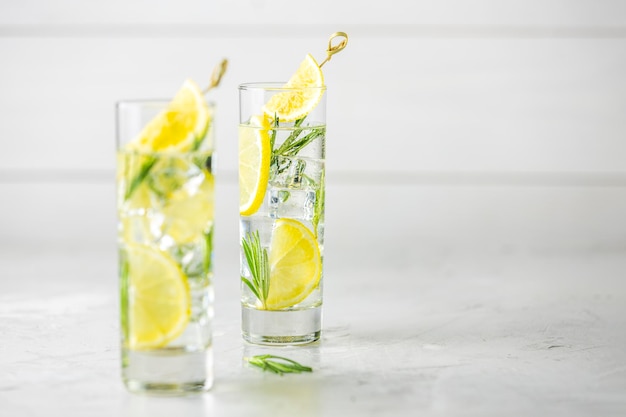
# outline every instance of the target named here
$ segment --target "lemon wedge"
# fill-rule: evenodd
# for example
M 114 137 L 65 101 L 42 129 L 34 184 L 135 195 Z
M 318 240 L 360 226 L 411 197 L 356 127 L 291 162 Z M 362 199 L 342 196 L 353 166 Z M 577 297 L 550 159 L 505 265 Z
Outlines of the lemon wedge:
M 262 116 L 252 116 L 248 125 L 239 127 L 239 172 L 240 214 L 244 216 L 248 216 L 256 212 L 262 204 L 265 194 L 268 182 L 271 156 L 271 147 L 269 133 L 269 122 Z
M 209 173 L 205 173 L 204 179 L 195 190 L 190 187 L 184 187 L 176 189 L 168 199 L 162 211 L 165 219 L 162 228 L 163 232 L 168 235 L 178 244 L 187 244 L 196 241 L 202 237 L 209 224 L 214 220 L 214 177 Z
M 127 293 L 122 301 L 123 308 L 128 308 L 128 344 L 131 349 L 150 349 L 164 346 L 181 335 L 187 325 L 190 315 L 190 297 L 188 284 L 184 274 L 174 260 L 167 254 L 148 246 L 132 244 L 126 246 L 124 254 L 127 268 Z
M 204 96 L 198 85 L 193 80 L 186 80 L 175 96 L 165 109 L 149 122 L 135 139 L 128 144 L 127 148 L 145 152 L 164 151 L 171 151 L 186 152 L 198 149 L 208 130 L 212 117 Z
M 266 306 L 270 310 L 277 310 L 293 306 L 304 300 L 318 285 L 321 277 L 322 269 L 321 256 L 318 243 L 312 232 L 303 224 L 296 220 L 284 218 L 277 220 L 272 236 L 269 258 L 270 268 L 270 286 Z
M 263 108 L 263 111 L 271 118 L 277 117 L 282 122 L 294 121 L 307 115 L 319 102 L 324 92 L 324 77 L 321 69 L 312 55 L 308 54 L 302 62 L 297 70 L 284 87 L 287 88 L 297 89 L 292 91 L 282 92 L 273 95 Z

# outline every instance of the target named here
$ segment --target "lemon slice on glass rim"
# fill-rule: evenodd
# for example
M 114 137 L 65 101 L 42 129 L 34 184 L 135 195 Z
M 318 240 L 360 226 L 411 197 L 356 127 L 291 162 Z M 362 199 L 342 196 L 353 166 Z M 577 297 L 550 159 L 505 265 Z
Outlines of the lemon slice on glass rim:
M 294 89 L 290 91 L 279 92 L 271 97 L 269 101 L 263 106 L 263 112 L 271 118 L 277 118 L 281 122 L 287 122 L 296 120 L 302 118 L 311 112 L 319 102 L 325 91 L 324 84 L 324 77 L 321 69 L 315 59 L 311 54 L 307 54 L 297 70 L 290 79 L 284 86 L 284 88 Z
M 193 80 L 186 80 L 165 109 L 161 112 L 146 125 L 135 139 L 127 144 L 127 148 L 146 152 L 165 151 L 187 152 L 197 149 L 205 137 L 211 123 L 212 115 L 200 88 Z
M 254 214 L 262 204 L 267 187 L 272 152 L 269 133 L 271 127 L 270 122 L 276 118 L 282 123 L 299 119 L 307 115 L 319 102 L 325 91 L 323 73 L 314 58 L 308 54 L 297 70 L 284 87 L 292 90 L 279 92 L 273 95 L 263 107 L 263 115 L 252 116 L 248 125 L 240 127 L 239 134 L 239 179 L 240 201 L 240 215 L 247 216 Z

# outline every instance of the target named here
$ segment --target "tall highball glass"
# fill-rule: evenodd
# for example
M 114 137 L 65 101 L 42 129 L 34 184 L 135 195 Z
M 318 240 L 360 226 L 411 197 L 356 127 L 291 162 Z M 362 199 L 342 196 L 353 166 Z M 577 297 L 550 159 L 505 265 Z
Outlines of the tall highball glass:
M 211 164 L 213 153 L 213 105 L 200 104 L 200 116 L 190 118 L 199 125 L 180 142 L 180 130 L 188 127 L 164 128 L 157 123 L 174 125 L 180 115 L 164 101 L 126 101 L 117 103 L 117 166 L 119 275 L 120 289 L 122 378 L 129 391 L 174 394 L 208 390 L 213 384 L 212 341 L 211 323 L 213 303 L 212 270 L 214 181 Z
M 326 104 L 326 87 L 286 88 L 284 83 L 247 83 L 239 86 L 239 176 L 240 198 L 240 256 L 242 335 L 246 341 L 257 344 L 280 345 L 293 345 L 314 342 L 320 338 L 322 326 L 325 170 Z M 309 101 L 309 107 L 299 114 L 283 114 L 272 110 L 277 102 L 291 103 L 300 99 Z M 302 106 L 298 101 L 294 107 Z

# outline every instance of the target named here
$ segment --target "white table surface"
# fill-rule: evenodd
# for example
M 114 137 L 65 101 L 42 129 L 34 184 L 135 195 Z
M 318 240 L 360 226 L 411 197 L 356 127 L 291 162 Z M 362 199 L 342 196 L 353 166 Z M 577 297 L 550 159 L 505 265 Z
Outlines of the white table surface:
M 422 208 L 431 229 L 413 219 L 408 228 L 419 232 L 384 236 L 380 224 L 368 232 L 376 239 L 354 241 L 336 232 L 327 246 L 323 340 L 319 343 L 299 348 L 263 348 L 245 344 L 240 337 L 236 256 L 230 239 L 216 254 L 216 314 L 214 330 L 215 385 L 209 393 L 188 397 L 153 397 L 128 394 L 121 383 L 119 362 L 116 263 L 115 245 L 98 248 L 77 245 L 14 247 L 4 242 L 0 258 L 0 416 L 291 416 L 544 415 L 591 416 L 626 415 L 626 248 L 623 235 L 611 236 L 603 246 L 602 239 L 568 245 L 548 237 L 544 246 L 524 223 L 503 232 L 511 237 L 487 244 L 485 236 L 497 236 L 498 222 L 492 223 L 472 249 L 461 241 L 444 244 L 440 240 L 455 234 L 442 208 L 456 206 L 467 190 L 451 187 L 436 201 L 440 188 L 417 189 L 417 198 L 428 196 L 429 205 L 408 205 Z M 586 209 L 587 227 L 597 223 L 611 202 L 623 202 L 624 191 L 568 188 L 548 204 L 543 190 L 480 189 L 486 205 L 508 211 L 509 218 L 517 217 L 511 197 L 527 192 L 525 200 L 541 219 L 525 219 L 538 229 L 543 221 L 549 230 L 555 218 L 577 218 L 560 207 L 581 196 L 605 199 Z M 245 365 L 242 357 L 263 352 L 281 353 L 315 368 L 312 374 L 276 376 Z M 357 233 L 360 218 L 354 219 L 330 205 L 328 222 L 334 229 Z M 459 234 L 470 234 L 473 221 L 470 216 Z M 328 193 L 341 201 L 343 190 Z M 481 211 L 476 207 L 463 207 L 464 212 Z

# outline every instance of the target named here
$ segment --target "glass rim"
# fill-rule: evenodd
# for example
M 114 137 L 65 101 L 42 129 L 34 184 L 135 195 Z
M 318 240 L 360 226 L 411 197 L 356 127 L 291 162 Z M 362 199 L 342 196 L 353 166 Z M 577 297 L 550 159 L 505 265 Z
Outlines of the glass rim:
M 241 91 L 276 91 L 278 92 L 283 91 L 306 90 L 326 90 L 326 86 L 296 87 L 285 87 L 286 82 L 251 82 L 239 84 L 238 89 Z
M 144 99 L 124 99 L 116 100 L 115 103 L 116 108 L 126 105 L 131 105 L 138 106 L 143 105 L 166 106 L 171 102 L 173 98 L 148 98 Z M 206 101 L 205 99 L 207 105 L 211 107 L 215 106 L 215 101 Z

